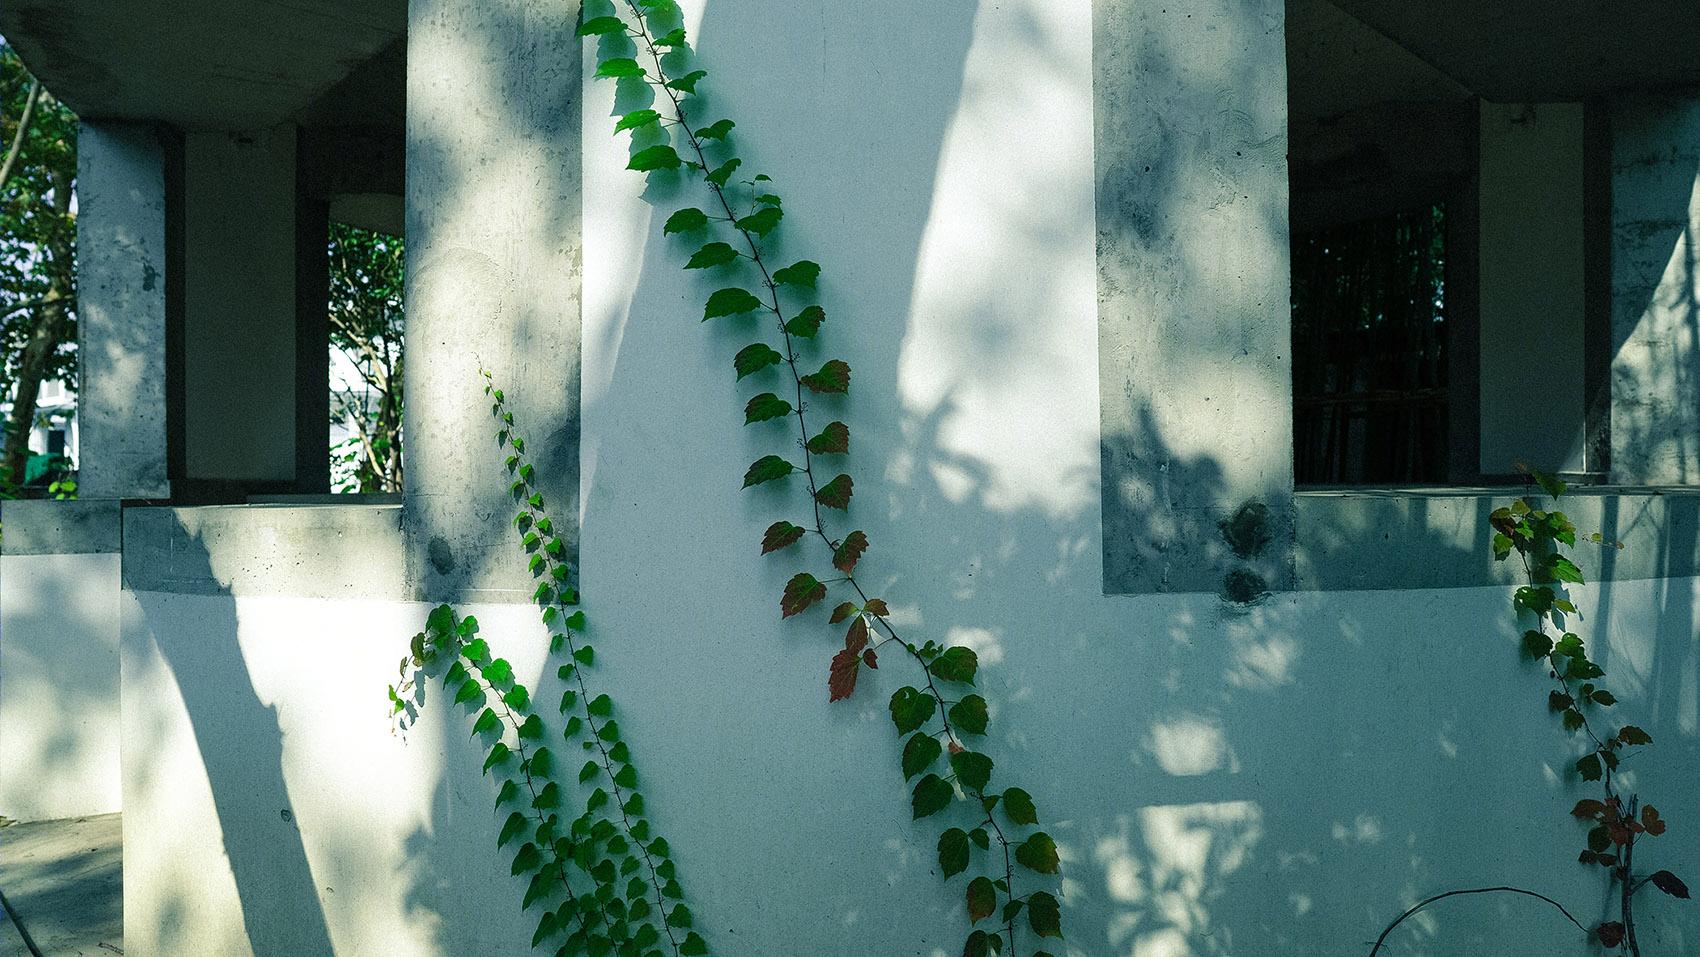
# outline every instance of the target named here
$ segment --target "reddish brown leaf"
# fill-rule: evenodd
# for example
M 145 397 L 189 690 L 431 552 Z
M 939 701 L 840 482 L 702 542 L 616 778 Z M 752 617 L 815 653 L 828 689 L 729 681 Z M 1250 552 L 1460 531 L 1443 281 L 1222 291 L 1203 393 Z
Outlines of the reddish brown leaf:
M 798 573 L 786 585 L 782 599 L 782 618 L 793 616 L 824 597 L 826 592 L 825 585 L 807 573 Z
M 870 648 L 863 652 L 862 657 L 862 661 L 871 669 L 877 670 L 878 666 L 877 659 L 874 649 Z
M 829 678 L 829 702 L 847 698 L 853 693 L 861 664 L 861 660 L 857 653 L 847 648 L 838 652 L 832 659 Z
M 867 612 L 880 617 L 884 617 L 890 614 L 889 610 L 885 602 L 881 599 L 876 598 L 868 601 L 864 607 Z
M 835 421 L 829 424 L 816 436 L 806 443 L 807 450 L 812 454 L 818 455 L 833 454 L 844 454 L 848 453 L 849 432 L 844 423 Z
M 1596 934 L 1602 945 L 1608 948 L 1614 948 L 1621 944 L 1625 936 L 1625 927 L 1621 922 L 1603 922 L 1596 930 Z
M 853 483 L 851 477 L 846 474 L 841 474 L 825 485 L 819 488 L 815 495 L 816 501 L 825 506 L 841 510 L 846 510 L 853 491 Z
M 799 540 L 804 533 L 804 529 L 785 521 L 781 521 L 773 524 L 767 529 L 762 542 L 762 554 L 785 548 Z
M 1642 807 L 1641 824 L 1650 835 L 1661 835 L 1667 827 L 1655 807 L 1649 804 Z
M 835 550 L 833 562 L 835 568 L 848 575 L 852 574 L 859 558 L 868 546 L 868 538 L 862 531 L 858 530 L 849 534 Z
M 829 619 L 829 624 L 835 624 L 847 620 L 858 613 L 857 607 L 853 603 L 845 602 L 837 606 L 833 611 Z
M 846 640 L 846 650 L 853 655 L 859 655 L 862 650 L 867 647 L 869 639 L 866 621 L 863 617 L 857 616 L 852 623 L 847 633 Z
M 963 753 L 967 750 L 955 741 L 953 740 L 948 743 L 949 753 L 953 755 Z
M 1599 801 L 1590 799 L 1582 799 L 1576 804 L 1571 813 L 1579 819 L 1586 819 L 1599 820 L 1607 811 L 1606 805 Z
M 827 361 L 818 372 L 799 377 L 801 384 L 817 393 L 830 393 L 841 394 L 847 392 L 851 373 L 850 367 L 841 360 L 834 359 Z

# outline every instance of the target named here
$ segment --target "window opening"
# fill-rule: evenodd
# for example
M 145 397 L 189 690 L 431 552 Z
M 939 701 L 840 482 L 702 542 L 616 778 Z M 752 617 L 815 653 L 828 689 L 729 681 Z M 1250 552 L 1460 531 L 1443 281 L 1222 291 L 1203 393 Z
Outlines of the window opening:
M 1445 209 L 1436 204 L 1355 222 L 1292 234 L 1292 314 L 1296 481 L 1301 484 L 1394 483 L 1436 484 L 1446 480 L 1448 462 L 1449 362 L 1445 300 Z
M 399 237 L 343 223 L 330 223 L 328 301 L 330 345 L 330 466 L 332 490 L 344 493 L 400 493 L 403 479 L 402 408 L 404 379 L 403 346 L 405 315 L 403 296 L 404 241 Z

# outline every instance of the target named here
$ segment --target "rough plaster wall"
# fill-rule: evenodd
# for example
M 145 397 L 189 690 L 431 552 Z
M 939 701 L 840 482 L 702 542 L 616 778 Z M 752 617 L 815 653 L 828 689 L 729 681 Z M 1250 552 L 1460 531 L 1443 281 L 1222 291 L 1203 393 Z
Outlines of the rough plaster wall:
M 1495 104 L 1482 102 L 1480 130 L 1480 384 L 1481 435 L 1480 468 L 1489 475 L 1514 473 L 1518 461 L 1549 471 L 1581 471 L 1589 465 L 1583 461 L 1583 153 L 1582 104 Z
M 1094 5 L 1099 346 L 1104 502 L 1104 590 L 1108 593 L 1263 590 L 1290 584 L 1291 400 L 1284 31 L 1282 2 L 1188 0 L 1156 6 L 1127 0 L 1102 0 Z M 1254 502 L 1264 507 L 1260 547 L 1244 554 L 1227 540 L 1220 525 Z
M 580 41 L 574 36 L 579 4 L 570 0 L 524 0 L 472 5 L 446 0 L 414 0 L 409 6 L 407 154 L 407 360 L 410 389 L 403 421 L 408 443 L 406 499 L 414 533 L 409 555 L 411 575 L 427 601 L 531 591 L 521 558 L 506 549 L 505 528 L 513 508 L 505 487 L 489 479 L 504 457 L 487 440 L 496 431 L 479 368 L 490 370 L 507 395 L 537 469 L 552 516 L 569 543 L 575 541 L 578 504 L 579 287 L 581 268 L 579 153 Z
M 1619 97 L 1612 106 L 1613 284 L 1611 402 L 1612 478 L 1619 483 L 1700 484 L 1700 276 L 1696 276 L 1696 239 L 1700 226 L 1700 101 L 1691 96 L 1638 94 Z
M 121 809 L 119 778 L 119 690 L 117 604 L 120 557 L 116 554 L 10 554 L 0 557 L 0 604 L 3 614 L 0 678 L 0 815 L 22 821 L 109 813 Z M 8 514 L 8 539 L 13 518 Z
M 184 419 L 186 476 L 211 479 L 291 480 L 295 479 L 295 257 L 295 126 L 286 125 L 260 131 L 185 134 L 184 185 Z
M 78 414 L 82 438 L 78 480 L 83 498 L 164 497 L 170 495 L 166 471 L 164 224 L 163 151 L 156 131 L 142 126 L 83 124 L 78 139 L 78 291 L 79 347 L 82 364 Z

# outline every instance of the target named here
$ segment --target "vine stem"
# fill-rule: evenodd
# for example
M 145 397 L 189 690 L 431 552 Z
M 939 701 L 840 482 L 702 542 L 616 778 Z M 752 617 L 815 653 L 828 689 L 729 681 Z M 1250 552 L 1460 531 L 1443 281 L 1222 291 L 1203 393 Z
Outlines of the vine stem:
M 723 186 L 711 180 L 707 182 L 732 226 L 744 238 L 749 258 L 759 270 L 770 301 L 762 306 L 776 317 L 785 347 L 785 358 L 793 380 L 796 399 L 795 411 L 803 454 L 803 470 L 814 516 L 813 530 L 830 552 L 836 552 L 838 545 L 826 531 L 818 496 L 819 488 L 812 466 L 812 454 L 808 447 L 809 432 L 806 423 L 802 376 L 798 369 L 795 340 L 786 326 L 777 288 L 755 236 L 740 224 Z M 696 167 L 707 174 L 709 167 L 702 141 L 691 128 L 678 92 L 668 86 L 660 54 L 641 11 L 632 0 L 623 0 L 635 20 L 637 33 L 656 69 L 656 87 L 665 93 L 673 110 L 673 117 L 697 158 Z M 887 639 L 899 642 L 921 669 L 952 750 L 962 747 L 955 729 L 949 723 L 947 701 L 938 688 L 928 663 L 912 645 L 901 639 L 885 615 L 872 614 L 878 626 L 886 632 Z M 962 785 L 965 792 L 979 803 L 1003 851 L 1006 893 L 1013 902 L 1014 866 L 1010 852 L 1012 843 L 985 805 L 987 798 L 982 790 Z M 851 572 L 844 577 L 866 606 L 870 598 Z M 1017 941 L 1013 914 L 1006 925 L 1012 952 Z
M 1375 957 L 1388 935 L 1402 922 L 1430 904 L 1452 896 L 1505 892 L 1529 896 L 1545 902 L 1556 908 L 1585 934 L 1592 936 L 1592 932 L 1585 927 L 1562 906 L 1552 899 L 1538 893 L 1524 889 L 1508 886 L 1449 891 L 1431 897 L 1413 906 L 1392 922 L 1377 939 L 1370 953 L 1370 957 Z

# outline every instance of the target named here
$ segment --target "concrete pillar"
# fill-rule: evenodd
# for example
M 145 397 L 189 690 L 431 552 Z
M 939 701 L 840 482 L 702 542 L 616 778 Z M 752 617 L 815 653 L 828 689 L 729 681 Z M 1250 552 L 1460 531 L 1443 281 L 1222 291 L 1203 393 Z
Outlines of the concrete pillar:
M 1095 0 L 1093 47 L 1105 592 L 1213 591 L 1239 601 L 1291 584 L 1292 415 L 1284 16 L 1283 0 L 1191 0 L 1154 4 L 1125 0 Z
M 579 447 L 581 231 L 580 166 L 581 43 L 575 36 L 577 0 L 517 0 L 471 5 L 451 0 L 410 0 L 407 65 L 407 386 L 404 422 L 407 462 L 406 502 L 410 526 L 409 580 L 418 582 L 422 599 L 527 600 L 533 588 L 510 524 L 514 510 L 507 485 L 480 366 L 489 369 L 511 400 L 557 528 L 576 543 Z
M 1700 101 L 1690 95 L 1634 93 L 1620 96 L 1612 106 L 1612 256 L 1611 473 L 1613 482 L 1628 484 L 1700 484 L 1700 270 L 1700 110 Z
M 164 149 L 153 127 L 113 123 L 84 123 L 80 129 L 78 151 L 78 235 L 79 350 L 82 362 L 78 415 L 81 421 L 79 480 L 81 497 L 90 499 L 170 497 L 167 467 L 165 222 Z
M 1583 107 L 1581 103 L 1497 104 L 1482 102 L 1480 132 L 1480 468 L 1484 475 L 1514 474 L 1518 462 L 1546 471 L 1581 472 L 1594 470 L 1595 463 L 1585 461 L 1584 394 L 1585 297 L 1584 284 L 1584 158 Z

